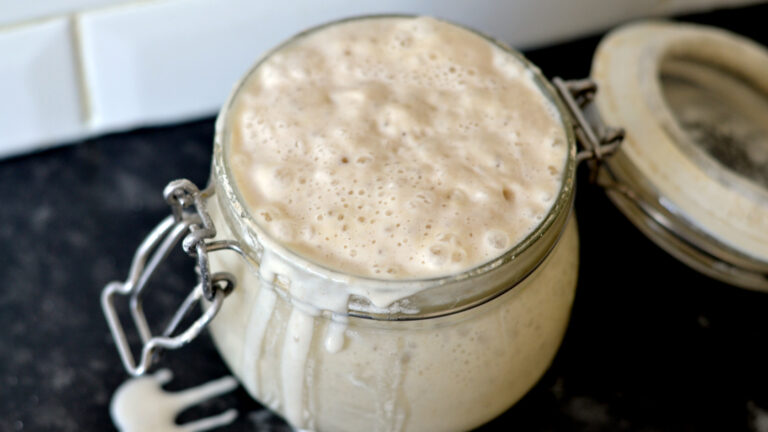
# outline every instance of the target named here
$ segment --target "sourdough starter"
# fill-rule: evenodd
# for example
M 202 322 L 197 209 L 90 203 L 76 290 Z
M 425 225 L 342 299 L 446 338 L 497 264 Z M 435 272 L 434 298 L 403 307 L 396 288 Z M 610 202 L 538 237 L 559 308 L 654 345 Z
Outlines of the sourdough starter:
M 577 237 L 574 223 L 569 221 L 559 242 L 543 263 L 517 287 L 489 303 L 455 315 L 414 322 L 376 321 L 345 316 L 352 298 L 365 299 L 377 311 L 385 311 L 441 278 L 468 272 L 503 255 L 533 232 L 546 217 L 560 193 L 568 150 L 567 134 L 557 111 L 535 84 L 530 66 L 489 40 L 456 26 L 430 18 L 362 18 L 330 25 L 299 36 L 266 57 L 245 79 L 220 122 L 225 157 L 238 198 L 261 232 L 257 241 L 264 244 L 258 264 L 222 252 L 210 255 L 213 269 L 234 272 L 239 283 L 210 327 L 226 362 L 253 396 L 281 414 L 295 427 L 325 431 L 464 431 L 492 419 L 522 397 L 547 368 L 563 337 L 573 297 L 577 264 Z M 234 238 L 220 207 L 222 196 L 208 203 L 221 238 Z M 276 244 L 290 253 L 274 253 L 268 245 Z M 374 289 L 379 280 L 387 289 Z

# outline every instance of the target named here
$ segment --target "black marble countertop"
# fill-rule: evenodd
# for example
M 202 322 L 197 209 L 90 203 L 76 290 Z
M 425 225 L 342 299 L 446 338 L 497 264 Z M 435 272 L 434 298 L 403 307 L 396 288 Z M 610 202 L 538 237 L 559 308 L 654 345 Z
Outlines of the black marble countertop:
M 131 257 L 140 240 L 168 211 L 160 193 L 167 181 L 184 176 L 202 186 L 208 178 L 214 119 L 107 136 L 27 156 L 0 161 L 0 397 L 0 430 L 67 431 L 112 430 L 107 406 L 113 390 L 126 378 L 100 309 L 98 296 L 105 282 L 126 277 Z M 515 406 L 485 427 L 482 431 L 531 430 L 637 431 L 666 430 L 768 431 L 768 295 L 735 288 L 709 279 L 680 264 L 641 235 L 581 173 L 576 205 L 581 239 L 581 257 L 579 285 L 568 332 L 553 365 L 537 385 Z M 163 361 L 178 374 L 169 389 L 185 388 L 228 373 L 207 335 L 182 350 L 165 355 Z M 546 74 L 574 78 L 586 76 L 599 36 L 526 53 Z M 288 431 L 283 423 L 239 390 L 183 414 L 182 421 L 236 406 L 241 414 L 227 430 Z M 683 18 L 729 28 L 768 45 L 768 4 Z M 149 310 L 169 308 L 195 281 L 190 261 L 179 253 L 156 276 Z

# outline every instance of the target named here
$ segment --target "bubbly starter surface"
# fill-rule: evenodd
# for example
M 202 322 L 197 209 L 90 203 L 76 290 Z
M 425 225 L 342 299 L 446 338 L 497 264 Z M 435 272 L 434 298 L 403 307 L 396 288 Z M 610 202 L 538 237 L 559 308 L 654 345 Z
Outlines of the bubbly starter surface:
M 455 26 L 428 18 L 402 19 L 361 20 L 338 24 L 301 38 L 269 55 L 246 81 L 233 105 L 229 156 L 236 181 L 259 224 L 276 240 L 321 265 L 348 273 L 383 278 L 423 277 L 459 272 L 495 258 L 524 238 L 544 218 L 557 196 L 566 155 L 566 138 L 556 112 L 538 89 L 520 61 L 479 36 Z

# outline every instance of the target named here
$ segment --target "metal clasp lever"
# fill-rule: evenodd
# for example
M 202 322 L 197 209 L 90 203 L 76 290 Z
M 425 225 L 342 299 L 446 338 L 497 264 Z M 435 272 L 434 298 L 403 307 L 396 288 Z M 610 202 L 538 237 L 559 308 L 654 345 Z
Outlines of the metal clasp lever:
M 606 156 L 613 154 L 619 147 L 625 135 L 624 130 L 619 128 L 611 128 L 601 124 L 594 125 L 587 120 L 584 114 L 585 108 L 594 100 L 594 96 L 597 90 L 597 84 L 591 79 L 572 80 L 566 81 L 556 76 L 552 82 L 569 111 L 574 121 L 574 130 L 577 139 L 583 148 L 576 156 L 576 162 L 588 161 L 591 169 L 591 181 L 596 180 L 597 169 Z
M 211 275 L 208 263 L 207 253 L 214 250 L 229 249 L 243 254 L 238 245 L 230 241 L 205 241 L 215 237 L 216 231 L 206 210 L 204 193 L 188 180 L 176 180 L 168 185 L 164 192 L 166 200 L 172 207 L 173 215 L 166 217 L 144 240 L 135 253 L 127 279 L 123 282 L 117 281 L 110 282 L 102 291 L 101 304 L 125 369 L 133 376 L 140 376 L 147 372 L 159 349 L 177 349 L 187 344 L 197 337 L 218 312 L 225 297 L 235 286 L 234 277 L 230 274 L 222 272 Z M 183 237 L 184 252 L 197 259 L 198 282 L 174 314 L 164 331 L 158 336 L 152 334 L 142 307 L 142 296 L 148 281 L 159 265 Z M 130 296 L 130 313 L 142 341 L 141 355 L 137 364 L 114 305 L 114 298 L 116 294 Z M 175 332 L 180 323 L 204 297 L 210 304 L 196 320 L 182 332 Z

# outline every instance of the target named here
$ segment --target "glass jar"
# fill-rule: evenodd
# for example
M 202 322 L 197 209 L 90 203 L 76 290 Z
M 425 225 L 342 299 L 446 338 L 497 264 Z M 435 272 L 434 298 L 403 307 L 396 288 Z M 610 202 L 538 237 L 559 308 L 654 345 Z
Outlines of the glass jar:
M 215 191 L 207 206 L 220 239 L 237 239 L 245 257 L 232 253 L 211 254 L 211 270 L 232 272 L 239 283 L 210 325 L 211 334 L 224 359 L 252 396 L 285 417 L 295 427 L 321 431 L 400 430 L 429 431 L 471 430 L 507 410 L 537 382 L 552 360 L 564 336 L 574 295 L 578 264 L 578 237 L 572 214 L 576 145 L 566 111 L 555 91 L 534 67 L 515 51 L 501 47 L 524 63 L 540 89 L 558 110 L 568 139 L 568 155 L 558 199 L 542 222 L 524 241 L 494 260 L 456 275 L 424 279 L 386 280 L 353 276 L 323 267 L 295 253 L 271 238 L 253 217 L 233 178 L 227 152 L 230 136 L 228 111 L 239 90 L 238 85 L 217 119 L 211 183 Z M 352 294 L 340 315 L 338 305 L 326 303 L 339 298 L 336 291 Z

